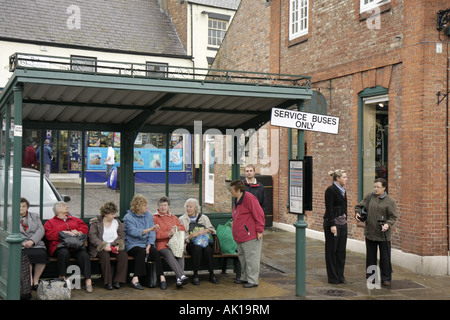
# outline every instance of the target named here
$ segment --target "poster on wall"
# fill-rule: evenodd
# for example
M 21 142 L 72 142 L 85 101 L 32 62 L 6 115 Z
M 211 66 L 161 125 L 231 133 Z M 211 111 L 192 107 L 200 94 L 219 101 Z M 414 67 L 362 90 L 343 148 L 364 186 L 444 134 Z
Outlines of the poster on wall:
M 136 148 L 134 151 L 134 156 L 133 160 L 134 164 L 134 170 L 151 171 L 166 171 L 166 150 L 162 149 L 156 149 Z M 102 148 L 88 147 L 87 155 L 88 157 L 88 161 L 87 170 L 106 170 L 106 166 L 104 162 L 107 157 L 107 148 Z M 169 152 L 169 171 L 179 171 L 183 170 L 183 149 L 171 149 Z M 120 148 L 113 148 L 116 154 L 115 158 L 116 160 L 115 166 L 120 165 L 119 161 L 120 157 Z

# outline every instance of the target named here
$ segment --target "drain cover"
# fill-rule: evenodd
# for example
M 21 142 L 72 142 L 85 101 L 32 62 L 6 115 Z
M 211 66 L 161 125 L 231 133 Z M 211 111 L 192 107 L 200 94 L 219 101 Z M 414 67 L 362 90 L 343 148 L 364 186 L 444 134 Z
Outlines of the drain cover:
M 410 280 L 406 279 L 401 279 L 403 280 L 393 280 L 390 287 L 384 287 L 384 288 L 393 290 L 410 289 L 418 289 L 425 288 L 424 286 Z
M 339 289 L 331 289 L 327 288 L 325 289 L 320 289 L 317 291 L 319 295 L 337 297 L 346 297 L 355 296 L 358 294 L 352 291 Z

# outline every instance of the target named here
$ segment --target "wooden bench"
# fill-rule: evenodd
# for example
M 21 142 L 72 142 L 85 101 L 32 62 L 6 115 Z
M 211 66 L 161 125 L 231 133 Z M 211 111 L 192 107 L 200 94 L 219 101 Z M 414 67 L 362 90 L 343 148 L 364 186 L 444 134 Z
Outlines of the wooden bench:
M 224 253 L 220 255 L 213 255 L 214 261 L 214 270 L 221 270 L 222 274 L 226 273 L 227 269 L 233 269 L 236 274 L 236 278 L 240 278 L 241 271 L 237 253 L 236 254 L 228 253 Z M 224 224 L 231 218 L 231 214 L 215 213 L 213 214 L 207 214 L 212 224 L 216 229 L 219 224 Z M 49 257 L 49 263 L 46 267 L 42 276 L 44 278 L 57 276 L 57 271 L 56 266 L 57 258 L 53 257 Z M 98 257 L 91 258 L 91 274 L 101 274 L 101 269 Z M 185 261 L 185 271 L 192 271 L 192 263 L 190 262 L 191 256 L 187 254 L 184 255 Z M 134 257 L 128 255 L 129 266 L 128 270 L 133 270 L 134 261 Z M 171 269 L 164 260 L 162 256 L 164 271 L 171 271 Z M 206 270 L 206 266 L 202 260 L 201 270 Z M 70 258 L 70 262 L 74 264 L 76 263 L 76 259 Z M 84 222 L 89 226 L 89 219 L 84 219 Z M 115 262 L 117 258 L 111 257 L 111 261 Z

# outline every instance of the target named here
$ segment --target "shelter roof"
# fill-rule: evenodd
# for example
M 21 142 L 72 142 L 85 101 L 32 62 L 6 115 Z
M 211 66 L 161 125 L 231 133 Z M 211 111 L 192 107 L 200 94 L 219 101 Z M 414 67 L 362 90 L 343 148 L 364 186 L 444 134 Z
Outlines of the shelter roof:
M 196 121 L 201 121 L 202 130 L 213 128 L 223 131 L 229 128 L 257 129 L 270 119 L 272 107 L 295 108 L 300 101 L 311 99 L 310 78 L 305 76 L 281 75 L 219 70 L 208 70 L 208 74 L 197 74 L 198 70 L 170 66 L 166 73 L 152 73 L 145 69 L 144 65 L 97 61 L 96 72 L 84 72 L 71 70 L 70 66 L 72 62 L 67 58 L 41 58 L 38 63 L 30 61 L 30 57 L 24 54 L 16 54 L 10 57 L 10 70 L 14 73 L 0 97 L 0 108 L 4 108 L 7 101 L 11 101 L 14 86 L 19 85 L 23 86 L 23 126 L 31 128 L 119 131 L 128 129 L 152 132 L 172 132 L 176 129 L 184 128 L 192 132 Z

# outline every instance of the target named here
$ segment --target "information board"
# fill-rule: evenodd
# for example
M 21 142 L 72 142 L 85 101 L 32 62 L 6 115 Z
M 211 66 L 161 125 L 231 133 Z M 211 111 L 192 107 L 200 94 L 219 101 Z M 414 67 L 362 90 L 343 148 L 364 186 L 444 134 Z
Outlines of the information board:
M 289 193 L 290 197 L 289 210 L 290 213 L 300 214 L 304 214 L 303 203 L 303 160 L 289 160 Z

